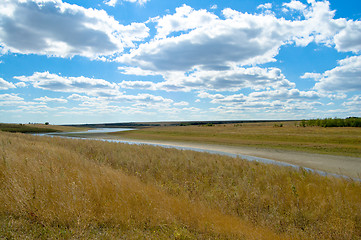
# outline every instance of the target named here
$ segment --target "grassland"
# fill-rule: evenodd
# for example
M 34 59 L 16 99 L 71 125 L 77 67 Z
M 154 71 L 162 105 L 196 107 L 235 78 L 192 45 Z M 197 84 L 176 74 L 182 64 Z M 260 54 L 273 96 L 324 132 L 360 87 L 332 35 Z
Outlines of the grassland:
M 9 239 L 183 239 L 361 239 L 361 183 L 339 178 L 325 177 L 302 170 L 245 161 L 241 159 L 211 154 L 141 145 L 132 145 L 94 141 L 44 137 L 0 132 L 0 238 Z
M 186 142 L 199 142 L 211 144 L 234 146 L 246 146 L 288 150 L 314 153 L 361 157 L 361 128 L 350 127 L 336 128 L 310 127 L 300 127 L 298 122 L 285 122 L 283 123 L 255 123 L 233 124 L 227 124 L 196 126 L 157 127 L 142 129 L 135 131 L 113 133 L 111 135 L 129 139 L 143 139 Z
M 13 133 L 17 132 L 24 133 L 41 133 L 62 132 L 71 132 L 82 131 L 87 129 L 89 128 L 75 127 L 63 126 L 55 125 L 35 124 L 16 124 L 0 123 L 0 131 L 9 132 L 13 132 Z

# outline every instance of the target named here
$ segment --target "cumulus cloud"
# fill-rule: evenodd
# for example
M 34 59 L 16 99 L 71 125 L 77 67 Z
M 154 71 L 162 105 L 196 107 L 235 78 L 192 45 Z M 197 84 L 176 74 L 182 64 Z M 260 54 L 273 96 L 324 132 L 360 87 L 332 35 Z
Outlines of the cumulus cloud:
M 118 85 L 122 88 L 127 89 L 144 89 L 153 90 L 157 90 L 157 84 L 151 81 L 123 81 Z
M 172 105 L 177 106 L 188 106 L 189 104 L 189 103 L 185 101 L 183 101 L 175 103 Z
M 144 70 L 138 67 L 127 67 L 121 66 L 123 67 L 118 67 L 118 68 L 122 74 L 129 75 L 146 76 L 150 76 L 161 75 L 161 73 L 148 70 Z
M 28 82 L 32 84 L 34 88 L 39 88 L 45 90 L 60 92 L 85 93 L 89 95 L 102 96 L 111 96 L 119 94 L 119 86 L 115 83 L 111 83 L 102 79 L 96 79 L 84 77 L 66 77 L 60 76 L 56 74 L 52 74 L 48 72 L 36 72 L 30 76 L 18 76 L 14 77 L 14 78 L 24 82 Z
M 19 82 L 15 84 L 17 86 L 15 87 L 23 88 L 21 87 L 26 87 L 27 86 L 26 83 L 22 82 Z
M 161 38 L 142 44 L 130 53 L 117 58 L 118 61 L 132 66 L 136 66 L 145 70 L 158 71 L 189 71 L 196 67 L 216 70 L 221 69 L 228 68 L 230 64 L 248 65 L 275 61 L 274 56 L 277 55 L 279 48 L 288 37 L 289 33 L 283 31 L 278 24 L 279 20 L 272 16 L 259 16 L 247 14 L 243 14 L 229 9 L 222 10 L 227 19 L 223 20 L 220 19 L 212 13 L 208 13 L 204 10 L 195 11 L 186 6 L 182 6 L 175 15 L 166 16 L 159 20 L 158 34 Z M 164 37 L 173 32 L 183 31 L 190 30 L 178 36 Z M 200 19 L 192 21 L 187 17 L 177 17 L 181 14 L 189 14 L 190 18 Z M 172 18 L 177 18 L 176 24 L 174 24 Z
M 301 91 L 297 89 L 285 89 L 281 90 L 269 90 L 258 92 L 253 92 L 247 95 L 240 93 L 228 95 L 220 94 L 211 94 L 203 91 L 199 92 L 198 97 L 205 99 L 210 99 L 210 103 L 211 103 L 219 106 L 210 109 L 215 112 L 225 114 L 239 114 L 246 111 L 249 112 L 260 112 L 264 113 L 269 112 L 275 112 L 279 113 L 284 112 L 294 112 L 315 109 L 323 104 L 317 101 L 322 96 L 318 93 L 313 91 Z
M 354 96 L 347 100 L 350 100 L 348 101 L 343 103 L 342 105 L 349 108 L 357 110 L 359 112 L 360 112 L 361 106 L 361 95 L 356 95 Z
M 335 12 L 330 9 L 329 2 L 325 1 L 321 2 L 311 1 L 306 5 L 298 1 L 293 1 L 285 4 L 288 9 L 299 9 L 304 16 L 304 20 L 286 20 L 282 18 L 278 18 L 272 14 L 261 14 L 257 15 L 239 12 L 228 8 L 222 11 L 225 19 L 221 19 L 215 14 L 203 9 L 197 10 L 185 5 L 176 9 L 176 13 L 151 19 L 156 23 L 157 35 L 152 41 L 140 44 L 138 48 L 134 49 L 129 53 L 121 55 L 116 60 L 137 69 L 154 72 L 179 71 L 187 72 L 196 70 L 223 70 L 235 66 L 247 66 L 273 62 L 282 46 L 288 44 L 295 44 L 299 46 L 306 46 L 312 42 L 330 46 L 334 44 L 334 37 L 348 25 L 346 19 L 334 19 Z M 337 39 L 337 46 L 342 46 L 346 44 L 341 33 Z M 355 39 L 359 36 L 357 32 Z M 356 44 L 356 40 L 351 43 Z
M 125 47 L 132 47 L 134 41 L 139 41 L 148 36 L 149 29 L 142 23 L 136 23 L 126 26 L 120 24 L 103 10 L 91 9 L 87 9 L 80 6 L 65 3 L 60 0 L 44 0 L 40 1 L 32 0 L 5 0 L 0 2 L 0 7 L 8 11 L 0 11 L 0 45 L 3 49 L 2 52 L 7 52 L 27 54 L 37 54 L 64 57 L 71 57 L 77 55 L 93 58 L 112 55 L 116 53 L 122 52 Z
M 321 96 L 318 92 L 312 91 L 301 91 L 297 89 L 285 89 L 281 90 L 266 91 L 260 92 L 254 92 L 249 94 L 249 97 L 256 99 L 265 99 L 278 100 L 284 101 L 305 100 L 315 100 L 321 98 Z
M 236 67 L 232 69 L 222 70 L 208 70 L 194 71 L 193 73 L 185 74 L 181 72 L 164 73 L 165 81 L 156 83 L 149 81 L 123 81 L 119 84 L 122 88 L 137 89 L 176 91 L 206 90 L 223 91 L 237 91 L 246 88 L 256 89 L 275 88 L 293 88 L 295 84 L 287 80 L 279 68 L 261 68 L 257 67 L 245 68 Z
M 257 9 L 271 9 L 272 7 L 272 3 L 264 3 L 266 4 L 262 4 L 258 6 L 257 5 Z
M 0 100 L 3 101 L 21 101 L 25 100 L 23 98 L 18 96 L 18 94 L 13 94 L 14 93 L 10 94 L 0 94 Z
M 339 62 L 338 66 L 321 74 L 307 73 L 302 77 L 311 77 L 315 76 L 314 78 L 317 82 L 313 88 L 320 91 L 332 92 L 336 92 L 341 91 L 345 92 L 354 91 L 361 91 L 361 56 L 354 56 L 346 58 L 340 61 Z
M 149 1 L 151 0 L 122 0 L 122 2 L 125 2 L 136 3 L 140 5 L 143 5 Z M 115 7 L 115 6 L 118 2 L 118 0 L 108 0 L 104 1 L 105 4 L 109 6 Z
M 270 90 L 257 92 L 253 92 L 248 95 L 240 94 L 227 95 L 219 94 L 210 94 L 203 91 L 199 92 L 198 97 L 203 98 L 207 98 L 211 99 L 211 103 L 224 104 L 231 104 L 248 103 L 263 102 L 280 101 L 284 104 L 294 101 L 303 101 L 307 100 L 311 101 L 319 99 L 321 96 L 320 94 L 314 91 L 301 91 L 297 89 L 285 89 L 281 90 Z
M 66 99 L 62 98 L 53 98 L 45 96 L 43 97 L 35 98 L 34 101 L 47 102 L 63 103 L 67 103 L 68 101 Z
M 276 68 L 266 68 L 253 67 L 249 68 L 236 68 L 228 70 L 220 71 L 209 71 L 205 70 L 201 71 L 196 71 L 185 78 L 182 83 L 186 88 L 199 89 L 203 89 L 219 91 L 237 91 L 246 88 L 256 89 L 275 88 L 290 88 L 295 86 L 295 84 L 288 81 L 282 73 L 280 69 Z M 169 79 L 174 82 L 177 80 Z
M 283 6 L 287 7 L 288 9 L 301 11 L 305 10 L 307 6 L 301 2 L 296 0 L 292 0 L 291 2 L 287 3 L 283 3 Z
M 0 79 L 0 90 L 6 90 L 10 88 L 16 88 L 16 86 L 12 83 L 8 82 L 1 78 Z
M 196 28 L 205 24 L 209 24 L 219 18 L 215 15 L 205 10 L 201 10 L 197 11 L 190 7 L 184 4 L 182 7 L 176 8 L 175 14 L 171 15 L 167 15 L 161 18 L 157 18 L 152 21 L 157 21 L 157 32 L 156 39 L 163 38 L 167 37 L 170 33 L 190 30 Z
M 361 21 L 355 21 L 349 20 L 347 23 L 346 27 L 339 32 L 334 38 L 335 44 L 335 48 L 339 51 L 344 52 L 348 52 L 348 51 L 357 53 L 361 52 Z
M 150 107 L 155 108 L 162 106 L 168 106 L 173 103 L 173 100 L 159 96 L 154 95 L 150 94 L 141 93 L 136 95 L 130 95 L 121 93 L 116 96 L 98 97 L 91 97 L 77 94 L 73 94 L 68 97 L 69 100 L 82 102 L 79 106 L 94 106 L 96 105 L 103 106 L 107 105 L 111 103 L 115 104 L 124 103 L 128 103 L 134 105 L 139 106 L 139 104 Z

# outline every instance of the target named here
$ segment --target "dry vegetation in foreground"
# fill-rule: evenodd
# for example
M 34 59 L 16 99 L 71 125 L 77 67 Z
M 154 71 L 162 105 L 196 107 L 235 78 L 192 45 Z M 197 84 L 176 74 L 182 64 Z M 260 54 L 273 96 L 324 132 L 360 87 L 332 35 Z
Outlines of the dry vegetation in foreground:
M 361 157 L 361 128 L 351 127 L 336 128 L 310 127 L 300 127 L 298 122 L 290 122 L 278 123 L 267 122 L 265 123 L 222 124 L 217 125 L 162 127 L 156 127 L 124 132 L 112 133 L 110 135 L 133 139 L 147 139 L 154 140 L 175 141 L 198 142 L 214 144 L 238 146 L 251 146 L 265 148 L 270 148 L 309 152 L 315 153 Z
M 302 170 L 251 162 L 219 155 L 141 145 L 132 145 L 85 140 L 78 140 L 35 136 L 0 132 L 0 238 L 14 239 L 67 239 L 71 238 L 80 239 L 98 238 L 103 239 L 160 239 L 361 239 L 361 183 L 350 180 L 322 176 Z

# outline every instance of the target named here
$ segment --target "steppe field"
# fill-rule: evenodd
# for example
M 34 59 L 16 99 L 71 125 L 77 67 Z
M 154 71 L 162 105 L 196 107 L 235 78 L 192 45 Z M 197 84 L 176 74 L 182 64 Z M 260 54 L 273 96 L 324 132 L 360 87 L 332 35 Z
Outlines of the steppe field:
M 361 239 L 361 182 L 357 179 L 348 177 L 324 176 L 308 170 L 247 161 L 222 155 L 144 145 L 140 145 L 33 135 L 0 131 L 0 239 Z M 297 122 L 271 123 L 228 124 L 147 128 L 139 130 L 106 135 L 110 138 L 154 140 L 201 144 L 268 149 L 272 151 L 304 152 L 321 155 L 360 158 L 361 148 L 361 128 L 338 128 L 300 127 Z

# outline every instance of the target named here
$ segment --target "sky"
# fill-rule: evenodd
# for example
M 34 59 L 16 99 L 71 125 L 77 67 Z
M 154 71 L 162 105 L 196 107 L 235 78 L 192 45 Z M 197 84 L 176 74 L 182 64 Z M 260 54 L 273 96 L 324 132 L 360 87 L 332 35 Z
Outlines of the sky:
M 361 0 L 302 1 L 200 0 L 86 0 L 0 0 L 0 122 L 15 123 L 39 123 L 64 124 L 169 121 L 307 119 L 316 118 L 361 116 Z

